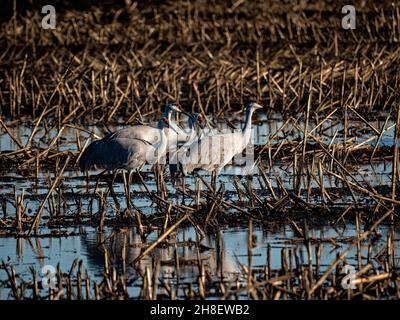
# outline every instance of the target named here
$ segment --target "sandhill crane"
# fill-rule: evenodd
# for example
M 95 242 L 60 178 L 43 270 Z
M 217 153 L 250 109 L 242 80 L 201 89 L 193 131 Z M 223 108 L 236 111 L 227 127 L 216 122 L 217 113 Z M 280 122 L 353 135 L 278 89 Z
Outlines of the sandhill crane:
M 169 147 L 170 161 L 169 167 L 170 173 L 174 184 L 175 182 L 175 176 L 177 172 L 177 167 L 178 147 L 180 147 L 181 151 L 186 150 L 193 141 L 203 137 L 203 130 L 205 126 L 205 122 L 203 116 L 199 113 L 190 113 L 189 116 L 189 122 L 188 120 L 189 128 L 189 132 L 181 132 L 177 135 L 183 138 L 186 134 L 185 143 L 180 146 L 178 142 L 174 141 L 173 140 Z
M 251 124 L 253 112 L 257 109 L 263 108 L 262 106 L 253 102 L 246 106 L 245 124 L 242 130 L 231 133 L 217 134 L 205 136 L 195 140 L 190 143 L 185 145 L 177 151 L 176 158 L 176 163 L 170 165 L 170 170 L 184 176 L 196 169 L 202 169 L 214 172 L 218 175 L 221 171 L 236 155 L 241 153 L 246 148 L 250 141 L 251 135 Z
M 168 142 L 166 133 L 164 128 L 168 127 L 171 122 L 171 115 L 172 111 L 176 111 L 181 112 L 180 109 L 167 107 L 166 111 L 167 117 L 162 117 L 158 123 L 157 128 L 141 125 L 121 129 L 113 133 L 107 134 L 103 139 L 92 142 L 84 151 L 80 160 L 81 171 L 94 168 L 104 168 L 108 170 L 123 169 L 129 170 L 139 169 L 143 166 L 145 162 L 152 163 L 158 162 L 162 156 L 166 154 Z
M 81 171 L 94 168 L 102 168 L 108 170 L 125 169 L 129 171 L 128 184 L 129 188 L 133 170 L 141 170 L 145 163 L 157 164 L 166 155 L 167 147 L 175 144 L 175 151 L 177 143 L 188 141 L 193 135 L 197 123 L 203 128 L 203 120 L 199 114 L 188 114 L 189 118 L 189 132 L 183 130 L 176 125 L 171 119 L 172 112 L 184 112 L 175 104 L 167 104 L 163 116 L 160 121 L 157 128 L 144 125 L 137 125 L 121 129 L 113 133 L 107 134 L 103 139 L 92 142 L 85 150 L 80 159 Z M 111 192 L 116 203 L 116 198 L 111 183 L 107 180 Z
M 145 125 L 137 125 L 121 129 L 113 133 L 107 134 L 103 139 L 92 142 L 84 151 L 80 159 L 80 165 L 82 171 L 93 168 L 104 168 L 108 170 L 113 170 L 119 168 L 124 168 L 130 170 L 131 167 L 136 168 L 136 166 L 133 162 L 136 157 L 142 157 L 146 152 L 149 153 L 152 149 L 156 149 L 161 157 L 165 155 L 167 151 L 163 144 L 160 149 L 162 137 L 167 141 L 171 141 L 168 146 L 176 150 L 178 142 L 185 142 L 193 140 L 197 136 L 196 125 L 197 124 L 204 129 L 204 121 L 201 115 L 197 113 L 189 114 L 180 110 L 178 106 L 174 104 L 167 104 L 162 119 L 157 128 Z M 171 116 L 173 111 L 178 112 L 182 112 L 188 115 L 189 131 L 184 131 L 172 121 Z M 138 148 L 143 148 L 147 151 L 142 151 L 141 154 L 135 153 L 133 151 L 139 152 Z M 148 161 L 155 160 L 149 157 Z M 165 125 L 166 121 L 168 124 L 167 128 Z M 161 125 L 164 129 L 159 129 Z
M 164 117 L 159 120 L 157 128 L 159 139 L 155 139 L 156 135 L 150 137 L 150 141 L 138 137 L 134 139 L 131 135 L 132 131 L 122 129 L 110 134 L 106 135 L 103 139 L 92 142 L 84 151 L 80 160 L 80 166 L 82 171 L 94 168 L 101 168 L 112 171 L 120 169 L 124 169 L 129 171 L 127 186 L 128 191 L 127 199 L 128 207 L 131 208 L 130 195 L 131 176 L 134 170 L 139 171 L 146 163 L 155 164 L 159 162 L 166 155 L 168 143 L 168 139 L 164 129 L 168 127 L 171 120 L 171 109 L 168 112 L 168 118 Z M 119 207 L 111 182 L 107 180 L 111 193 L 117 206 Z M 142 126 L 144 130 L 147 130 L 146 126 Z

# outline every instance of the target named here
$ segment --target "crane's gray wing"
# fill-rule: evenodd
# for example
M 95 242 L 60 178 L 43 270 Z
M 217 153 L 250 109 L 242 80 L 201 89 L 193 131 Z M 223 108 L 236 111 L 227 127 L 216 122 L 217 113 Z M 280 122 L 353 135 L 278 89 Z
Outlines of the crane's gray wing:
M 110 139 L 103 138 L 105 139 L 95 141 L 90 144 L 84 151 L 81 157 L 80 162 L 80 166 L 82 171 L 86 170 L 99 168 L 100 169 L 107 169 L 112 170 L 121 167 L 127 160 L 129 156 L 129 150 L 120 145 L 117 141 Z
M 140 139 L 115 137 L 117 136 L 111 134 L 100 140 L 92 142 L 84 151 L 80 160 L 80 167 L 82 171 L 98 168 L 112 170 L 120 168 L 133 169 L 139 168 L 146 159 L 146 152 L 151 146 L 149 142 L 140 140 Z
M 127 127 L 119 130 L 111 135 L 116 139 L 137 139 L 145 141 L 149 144 L 156 144 L 160 142 L 161 138 L 159 129 L 150 126 L 142 125 L 137 125 L 135 126 Z

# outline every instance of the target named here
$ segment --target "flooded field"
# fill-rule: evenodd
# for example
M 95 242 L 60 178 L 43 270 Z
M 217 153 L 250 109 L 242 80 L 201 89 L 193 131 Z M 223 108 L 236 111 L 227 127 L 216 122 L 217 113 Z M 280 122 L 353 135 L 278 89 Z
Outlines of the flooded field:
M 400 3 L 389 1 L 362 1 L 351 7 L 346 1 L 238 1 L 234 0 L 158 1 L 52 1 L 54 25 L 45 29 L 44 1 L 6 0 L 0 15 L 0 250 L 0 300 L 46 299 L 252 299 L 257 300 L 400 299 L 399 254 L 400 165 L 399 160 L 400 113 L 398 88 L 400 81 Z M 174 167 L 160 161 L 171 158 L 165 143 L 173 130 L 186 141 L 208 143 L 217 135 L 234 147 L 237 158 L 193 170 L 181 162 Z M 148 126 L 129 134 L 113 135 L 116 130 L 140 124 Z M 230 159 L 229 148 L 213 145 L 207 152 L 212 157 L 222 152 Z M 355 29 L 345 22 L 353 16 L 343 13 L 353 7 L 357 21 Z M 157 150 L 154 165 L 143 156 Z M 245 167 L 240 158 L 253 160 Z M 179 146 L 184 155 L 193 151 Z M 176 125 L 193 130 L 184 132 Z
M 99 284 L 103 281 L 105 272 L 111 279 L 124 270 L 126 290 L 130 297 L 146 297 L 147 292 L 143 292 L 143 280 L 141 276 L 147 272 L 157 272 L 155 279 L 159 279 L 157 294 L 159 298 L 175 297 L 179 299 L 191 297 L 201 298 L 203 294 L 207 299 L 228 298 L 248 299 L 246 269 L 250 266 L 254 276 L 260 281 L 276 278 L 285 267 L 291 274 L 284 280 L 292 286 L 298 286 L 300 280 L 296 275 L 311 262 L 315 274 L 326 271 L 339 253 L 349 250 L 348 254 L 336 271 L 337 280 L 329 279 L 329 283 L 336 281 L 341 286 L 344 265 L 368 265 L 385 275 L 385 264 L 383 256 L 387 247 L 387 239 L 393 236 L 395 248 L 399 245 L 399 232 L 389 227 L 379 227 L 374 243 L 363 243 L 360 247 L 360 261 L 358 257 L 358 249 L 349 243 L 349 239 L 356 237 L 357 232 L 355 224 L 347 224 L 333 227 L 329 225 L 321 225 L 310 229 L 308 234 L 311 240 L 311 257 L 308 256 L 308 247 L 300 237 L 288 226 L 276 225 L 263 228 L 254 228 L 255 245 L 250 256 L 247 248 L 248 230 L 237 227 L 225 227 L 219 230 L 209 230 L 201 241 L 200 246 L 196 245 L 196 231 L 192 228 L 182 228 L 163 246 L 144 259 L 138 267 L 131 266 L 131 262 L 140 255 L 143 245 L 140 236 L 133 228 L 108 229 L 100 237 L 95 227 L 63 228 L 62 232 L 70 232 L 76 235 L 30 239 L 20 238 L 3 238 L 0 247 L 3 259 L 7 259 L 6 265 L 15 265 L 15 271 L 19 276 L 18 282 L 32 280 L 31 267 L 41 271 L 46 266 L 57 266 L 68 274 L 74 262 L 82 263 L 73 270 L 72 279 L 76 283 L 78 269 L 81 274 L 84 289 L 88 279 Z M 203 277 L 207 277 L 208 286 L 200 291 L 198 280 L 202 275 L 197 264 L 199 258 L 202 262 Z M 12 294 L 10 289 L 2 287 L 0 291 L 2 299 L 10 299 Z M 148 237 L 149 244 L 158 238 L 158 231 L 154 230 Z M 89 296 L 94 297 L 95 293 L 92 286 L 88 286 Z M 110 261 L 105 265 L 105 253 L 110 252 Z M 1 279 L 8 279 L 5 270 L 1 270 Z M 32 290 L 27 289 L 26 296 L 32 298 Z M 39 271 L 38 278 L 43 277 L 45 272 Z M 398 264 L 398 256 L 392 256 L 393 260 Z M 76 298 L 79 291 L 75 291 L 71 294 Z M 300 296 L 293 294 L 289 298 L 299 298 Z M 46 290 L 42 288 L 41 293 L 46 296 Z M 391 294 L 387 293 L 383 298 L 389 298 Z M 88 293 L 81 293 L 82 298 Z
M 304 139 L 304 132 L 297 129 L 305 126 L 304 122 L 275 114 L 271 116 L 260 115 L 253 126 L 254 155 L 260 159 L 251 175 L 237 175 L 235 163 L 226 167 L 213 187 L 210 172 L 200 172 L 200 177 L 187 177 L 185 195 L 181 187 L 172 185 L 167 167 L 161 185 L 159 173 L 147 165 L 131 186 L 131 196 L 134 207 L 129 210 L 126 203 L 126 183 L 119 174 L 114 179 L 115 200 L 111 195 L 106 181 L 114 178 L 108 173 L 101 179 L 96 171 L 81 173 L 75 165 L 68 165 L 62 173 L 62 182 L 48 195 L 57 174 L 51 162 L 59 169 L 66 153 L 72 157 L 71 164 L 92 134 L 101 137 L 108 131 L 98 126 L 64 128 L 60 136 L 58 128 L 48 129 L 41 127 L 37 130 L 37 148 L 45 150 L 56 139 L 53 150 L 55 161 L 50 157 L 41 164 L 25 166 L 24 161 L 12 157 L 19 145 L 27 143 L 32 130 L 31 125 L 6 123 L 10 132 L 2 131 L 0 137 L 1 156 L 9 165 L 3 166 L 0 181 L 2 208 L 0 236 L 0 254 L 3 264 L 0 269 L 1 299 L 10 299 L 15 293 L 12 285 L 21 286 L 20 294 L 28 298 L 41 295 L 55 298 L 54 290 L 43 288 L 42 279 L 47 279 L 48 267 L 55 273 L 55 284 L 69 278 L 71 288 L 60 294 L 72 298 L 96 298 L 126 295 L 132 298 L 170 298 L 245 299 L 257 296 L 294 299 L 306 298 L 312 288 L 301 279 L 304 271 L 315 280 L 326 272 L 328 276 L 320 285 L 318 296 L 321 300 L 348 294 L 329 291 L 331 286 L 341 287 L 352 269 L 358 277 L 373 270 L 384 279 L 398 264 L 398 238 L 397 216 L 392 217 L 395 222 L 369 229 L 380 215 L 380 198 L 369 190 L 380 190 L 382 197 L 390 190 L 392 178 L 392 163 L 384 150 L 393 148 L 395 126 L 384 113 L 379 120 L 360 121 L 351 119 L 345 138 L 342 121 L 333 117 L 321 124 L 311 120 L 309 126 L 327 146 L 343 146 L 345 140 L 349 150 L 361 150 L 365 154 L 355 159 L 349 151 L 348 160 L 352 180 L 346 183 L 342 176 L 330 173 L 331 160 L 318 160 L 317 150 L 311 151 L 313 159 L 305 161 L 309 171 L 318 168 L 314 178 L 294 165 L 293 158 L 287 150 L 294 149 Z M 229 122 L 238 127 L 243 125 L 237 117 L 228 116 Z M 41 217 L 36 229 L 32 229 L 32 222 L 40 209 Z M 227 123 L 210 120 L 216 128 L 222 128 Z M 274 157 L 259 152 L 267 145 Z M 394 288 L 382 294 L 381 298 L 391 298 Z M 33 273 L 40 284 L 32 288 Z M 249 281 L 254 281 L 255 291 L 249 291 Z M 366 299 L 371 289 L 366 289 L 361 294 Z M 327 172 L 318 177 L 322 164 Z M 114 130 L 123 127 L 117 125 L 107 129 Z M 377 155 L 370 161 L 373 149 Z M 361 187 L 355 191 L 349 184 Z M 319 169 L 315 164 L 321 161 Z

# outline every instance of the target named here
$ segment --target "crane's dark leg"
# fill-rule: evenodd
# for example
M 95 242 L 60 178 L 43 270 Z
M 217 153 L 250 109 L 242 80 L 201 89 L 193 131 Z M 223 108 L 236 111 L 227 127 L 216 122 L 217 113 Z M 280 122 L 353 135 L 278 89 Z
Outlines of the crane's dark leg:
M 118 199 L 114 190 L 113 185 L 113 184 L 118 173 L 118 170 L 115 170 L 113 174 L 113 177 L 111 181 L 110 182 L 107 178 L 106 180 L 107 180 L 108 187 L 110 191 L 110 193 L 116 205 L 117 211 L 119 214 L 120 210 L 120 205 L 118 201 Z
M 151 193 L 148 188 L 143 178 L 140 173 L 140 169 L 136 169 L 136 171 L 140 180 L 141 180 L 141 182 L 146 191 L 146 192 L 150 197 Z
M 96 192 L 99 184 L 99 182 L 102 176 L 107 170 L 103 170 L 103 171 L 98 174 L 97 173 L 97 178 L 93 193 L 93 194 L 90 200 L 88 209 L 90 213 L 91 212 L 92 212 L 93 205 L 93 201 L 95 197 Z M 88 178 L 89 180 L 89 177 Z
M 253 175 L 248 175 L 247 178 L 247 187 L 249 191 L 250 194 L 251 206 L 254 206 L 253 191 Z
M 216 175 L 217 177 L 216 171 L 212 171 L 211 180 L 211 185 L 214 191 L 215 194 L 216 192 Z
M 186 185 L 185 181 L 185 177 L 183 174 L 181 178 L 182 186 L 182 205 L 185 205 L 185 191 L 186 191 L 185 189 Z
M 105 170 L 97 174 L 97 178 L 93 193 L 88 205 L 88 210 L 91 214 L 92 213 L 93 207 L 93 203 L 98 186 L 101 176 L 107 171 Z M 87 177 L 88 179 L 90 178 L 88 177 Z
M 200 204 L 201 196 L 201 181 L 197 173 L 197 172 L 194 173 L 195 183 L 195 203 L 197 208 L 199 208 Z
M 126 202 L 128 210 L 130 211 L 132 207 L 131 200 L 130 188 L 131 184 L 133 170 L 129 170 L 128 175 L 127 177 L 126 172 L 123 172 L 124 178 L 124 182 L 126 198 Z
M 128 180 L 128 198 L 129 204 L 129 208 L 130 210 L 132 206 L 131 197 L 131 190 L 132 178 L 133 170 L 131 170 L 129 171 Z

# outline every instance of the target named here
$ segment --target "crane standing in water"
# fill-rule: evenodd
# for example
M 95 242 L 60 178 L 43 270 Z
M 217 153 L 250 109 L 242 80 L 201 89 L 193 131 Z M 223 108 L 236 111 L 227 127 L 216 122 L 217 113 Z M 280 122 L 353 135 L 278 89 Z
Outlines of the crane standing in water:
M 151 149 L 159 145 L 156 149 L 161 152 L 161 156 L 165 156 L 166 152 L 166 148 L 159 148 L 161 140 L 167 141 L 171 148 L 177 149 L 176 143 L 190 141 L 196 133 L 195 126 L 197 122 L 202 129 L 204 123 L 202 117 L 198 114 L 188 114 L 189 118 L 189 132 L 185 132 L 171 120 L 172 112 L 185 113 L 175 104 L 167 104 L 163 115 L 157 127 L 145 125 L 138 125 L 127 127 L 106 135 L 103 139 L 94 141 L 86 148 L 81 157 L 80 164 L 82 171 L 94 168 L 105 168 L 109 170 L 122 169 L 131 170 L 132 162 L 135 157 L 141 156 L 150 150 L 143 151 L 140 156 L 134 148 L 138 148 L 147 145 L 147 149 Z M 159 128 L 162 124 L 162 129 Z
M 157 128 L 149 126 L 141 125 L 134 126 L 121 129 L 113 133 L 107 134 L 103 139 L 94 141 L 84 150 L 80 159 L 80 166 L 82 171 L 94 168 L 101 168 L 110 171 L 124 169 L 129 172 L 127 186 L 127 198 L 128 207 L 131 207 L 130 196 L 130 187 L 133 170 L 140 171 L 146 163 L 155 164 L 159 162 L 166 155 L 168 144 L 168 135 L 173 132 L 178 136 L 178 132 L 173 128 L 177 125 L 169 125 L 172 123 L 171 118 L 172 112 L 182 112 L 175 104 L 168 104 L 162 117 L 159 121 Z M 119 207 L 111 182 L 107 180 L 108 185 L 115 202 Z
M 167 104 L 163 115 L 158 124 L 157 128 L 145 125 L 137 125 L 121 129 L 113 133 L 107 134 L 103 139 L 92 142 L 84 151 L 80 159 L 80 166 L 82 171 L 94 168 L 101 168 L 110 171 L 124 169 L 129 171 L 128 179 L 128 205 L 130 208 L 130 187 L 133 170 L 140 171 L 145 163 L 155 164 L 160 163 L 162 159 L 166 156 L 168 146 L 175 144 L 175 151 L 177 143 L 188 141 L 193 135 L 196 122 L 203 128 L 203 124 L 201 116 L 189 114 L 189 132 L 186 132 L 177 126 L 171 119 L 172 112 L 184 112 L 175 104 Z M 112 187 L 112 182 L 107 180 L 110 190 L 115 202 L 117 203 L 116 197 Z
M 172 175 L 179 176 L 184 176 L 196 169 L 201 169 L 213 172 L 218 176 L 221 171 L 234 157 L 242 152 L 246 148 L 250 141 L 251 135 L 252 116 L 255 110 L 262 108 L 262 106 L 254 102 L 247 104 L 245 111 L 245 124 L 242 130 L 231 133 L 224 133 L 205 136 L 194 140 L 177 151 L 175 164 L 170 164 L 170 171 Z
M 84 151 L 80 160 L 80 166 L 82 171 L 94 168 L 104 168 L 108 170 L 123 169 L 130 171 L 136 169 L 141 169 L 145 162 L 154 163 L 158 161 L 162 156 L 166 154 L 168 142 L 168 135 L 165 128 L 178 134 L 173 125 L 171 119 L 172 112 L 182 112 L 175 104 L 168 104 L 162 117 L 159 121 L 157 128 L 144 125 L 138 125 L 124 128 L 112 133 L 106 135 L 103 139 L 92 142 Z

